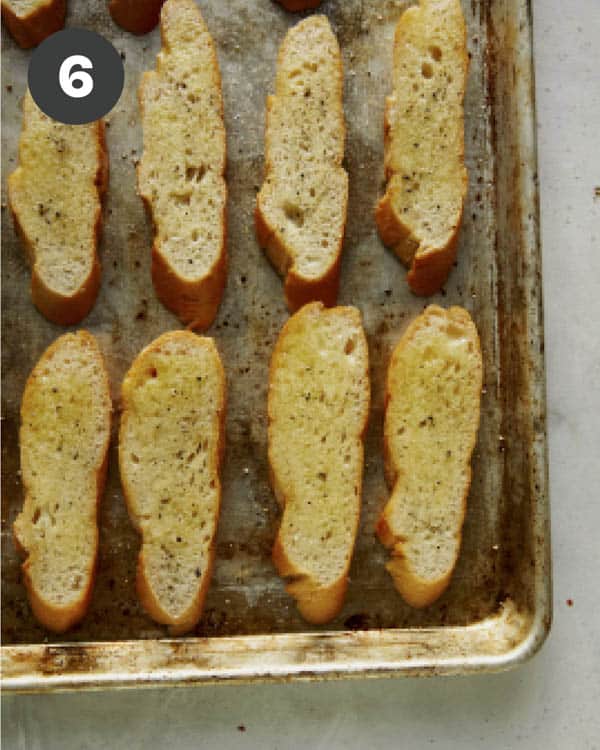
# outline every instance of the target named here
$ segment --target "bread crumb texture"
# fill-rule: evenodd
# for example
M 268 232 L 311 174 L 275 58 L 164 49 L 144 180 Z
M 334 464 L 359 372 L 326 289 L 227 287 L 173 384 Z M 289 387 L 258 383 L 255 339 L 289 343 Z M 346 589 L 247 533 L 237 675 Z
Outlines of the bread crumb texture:
M 256 222 L 258 239 L 276 268 L 286 279 L 286 297 L 291 311 L 311 300 L 320 300 L 327 304 L 335 304 L 338 286 L 339 262 L 345 227 L 349 177 L 341 165 L 344 154 L 345 128 L 342 99 L 343 71 L 339 45 L 325 16 L 311 16 L 290 29 L 281 45 L 277 66 L 275 95 L 268 98 L 265 145 L 265 180 L 257 198 Z
M 351 306 L 326 310 L 320 302 L 304 306 L 286 323 L 277 342 L 271 362 L 268 403 L 269 425 L 269 458 L 275 492 L 284 509 L 274 551 L 274 559 L 280 574 L 291 580 L 288 590 L 297 598 L 301 613 L 310 621 L 319 622 L 331 619 L 342 605 L 360 513 L 363 461 L 363 439 L 368 415 L 370 395 L 367 346 L 359 311 Z
M 393 93 L 386 100 L 385 131 L 385 166 L 387 189 L 377 208 L 376 217 L 382 240 L 396 252 L 404 264 L 410 267 L 409 282 L 416 293 L 429 294 L 436 292 L 446 279 L 456 253 L 455 245 L 467 188 L 467 175 L 464 163 L 464 117 L 463 104 L 468 63 L 466 48 L 466 29 L 460 0 L 420 0 L 419 5 L 407 9 L 398 22 L 394 43 L 393 68 Z
M 200 337 L 190 332 L 178 331 L 162 335 L 139 354 L 125 378 L 122 389 L 123 411 L 120 431 L 119 458 L 122 481 L 130 516 L 143 537 L 138 568 L 138 591 L 143 604 L 153 618 L 172 627 L 173 634 L 190 630 L 200 617 L 203 600 L 210 579 L 221 492 L 219 470 L 223 445 L 223 425 L 225 406 L 225 379 L 219 355 L 212 339 Z
M 19 143 L 19 166 L 8 178 L 9 200 L 17 228 L 23 240 L 32 269 L 32 294 L 34 303 L 53 323 L 77 323 L 91 308 L 99 287 L 99 266 L 96 252 L 101 220 L 101 197 L 106 187 L 107 171 L 103 123 L 99 121 L 85 125 L 65 125 L 50 118 L 40 111 L 28 90 L 23 101 L 23 126 Z
M 109 442 L 111 405 L 107 374 L 95 339 L 86 331 L 61 336 L 43 354 L 28 379 L 22 401 L 20 438 L 21 468 L 25 497 L 23 508 L 14 525 L 16 541 L 26 556 L 23 569 L 34 613 L 47 628 L 64 631 L 84 615 L 90 595 L 98 542 L 96 518 L 98 500 L 103 488 L 106 457 Z
M 482 380 L 482 363 L 478 333 L 467 311 L 457 306 L 447 310 L 430 305 L 409 327 L 394 351 L 388 370 L 384 435 L 386 472 L 392 494 L 379 521 L 378 532 L 384 544 L 392 549 L 392 557 L 387 566 L 401 594 L 412 606 L 424 606 L 438 597 L 447 586 L 459 552 L 462 529 L 471 477 L 470 459 L 475 444 L 479 423 Z
M 156 71 L 144 73 L 139 93 L 142 118 L 144 148 L 138 171 L 139 192 L 150 209 L 155 229 L 153 264 L 153 279 L 159 299 L 185 322 L 202 329 L 210 325 L 216 314 L 225 282 L 225 208 L 227 191 L 225 181 L 226 147 L 220 74 L 214 42 L 195 3 L 191 0 L 166 0 L 161 13 L 162 50 L 158 55 Z

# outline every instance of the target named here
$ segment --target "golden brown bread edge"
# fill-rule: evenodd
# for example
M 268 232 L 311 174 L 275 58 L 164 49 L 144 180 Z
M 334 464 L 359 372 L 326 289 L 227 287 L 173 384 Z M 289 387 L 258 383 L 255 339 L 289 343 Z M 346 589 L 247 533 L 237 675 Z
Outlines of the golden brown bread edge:
M 306 621 L 315 624 L 325 624 L 334 618 L 342 609 L 348 584 L 348 568 L 342 576 L 328 587 L 315 589 L 313 582 L 294 566 L 287 555 L 278 530 L 272 551 L 272 560 L 280 576 L 288 580 L 286 591 L 295 599 L 299 612 Z M 285 492 L 277 480 L 269 458 L 269 480 L 280 508 L 285 509 Z M 269 384 L 274 381 L 273 372 L 277 366 L 276 355 L 287 326 L 291 319 L 287 320 L 280 333 L 269 365 Z M 370 394 L 359 440 L 364 441 L 368 426 L 370 406 Z M 268 413 L 268 444 L 271 445 L 272 415 Z M 362 490 L 364 466 L 364 454 L 359 476 L 359 484 Z M 359 508 L 354 535 L 354 547 L 360 519 L 360 508 Z M 367 361 L 366 378 L 370 383 L 369 367 Z M 312 302 L 315 306 L 323 307 L 321 302 Z M 327 311 L 331 314 L 337 312 L 331 308 Z
M 225 196 L 221 218 L 221 224 L 223 228 L 223 240 L 220 253 L 207 273 L 198 281 L 188 281 L 177 272 L 158 249 L 157 234 L 152 215 L 152 207 L 150 201 L 141 195 L 147 214 L 153 223 L 154 241 L 153 239 L 151 275 L 155 291 L 162 304 L 177 315 L 188 328 L 203 331 L 210 327 L 216 317 L 222 298 L 226 283 L 228 266 L 227 247 L 227 206 L 228 188 L 225 180 L 224 186 Z M 138 99 L 140 111 L 140 121 L 144 119 L 144 105 L 142 93 L 146 75 L 154 71 L 142 75 L 138 91 Z M 211 51 L 213 68 L 216 72 L 220 88 L 222 87 L 220 69 L 214 44 Z M 224 123 L 224 113 L 223 100 L 221 96 L 219 115 Z M 161 27 L 161 49 L 165 44 L 165 36 Z M 224 163 L 227 163 L 226 141 L 225 143 Z M 138 183 L 140 171 L 137 167 Z
M 140 35 L 148 33 L 155 28 L 159 21 L 161 8 L 165 0 L 110 0 L 109 6 L 109 11 L 112 18 L 120 27 L 132 33 Z
M 429 296 L 438 292 L 446 280 L 456 259 L 458 235 L 461 229 L 465 198 L 468 186 L 468 176 L 465 171 L 463 182 L 463 196 L 460 213 L 455 227 L 445 247 L 417 255 L 418 245 L 414 239 L 410 228 L 402 223 L 393 210 L 391 194 L 387 189 L 384 195 L 378 202 L 375 209 L 375 218 L 381 240 L 386 246 L 394 248 L 396 253 L 401 257 L 413 258 L 409 263 L 403 262 L 410 267 L 407 276 L 407 280 L 412 291 L 419 296 Z M 390 147 L 392 123 L 390 117 L 390 100 L 386 99 L 384 111 L 384 153 L 387 153 Z M 467 70 L 469 62 L 465 37 L 463 63 Z M 393 173 L 386 164 L 385 173 L 386 184 L 392 178 Z M 464 140 L 460 157 L 464 163 Z M 402 22 L 401 15 L 396 32 Z
M 408 283 L 412 291 L 419 296 L 429 296 L 438 292 L 446 281 L 452 267 L 456 260 L 458 236 L 460 231 L 464 207 L 464 203 L 457 225 L 448 242 L 444 248 L 413 256 L 407 276 Z M 412 232 L 397 219 L 393 210 L 391 197 L 387 192 L 378 203 L 375 212 L 377 226 L 382 241 L 386 246 L 397 248 L 403 245 L 414 248 L 416 244 L 412 238 Z
M 470 462 L 477 439 L 477 429 L 474 433 L 470 449 L 467 468 L 468 478 L 462 498 L 462 520 L 458 535 L 457 555 L 453 564 L 446 574 L 435 581 L 425 581 L 414 576 L 402 553 L 396 547 L 399 538 L 394 534 L 387 521 L 384 508 L 376 524 L 376 533 L 381 542 L 387 549 L 393 552 L 386 566 L 392 576 L 396 588 L 409 605 L 418 609 L 426 607 L 435 602 L 446 590 L 452 578 L 460 552 L 462 539 L 462 528 L 467 509 L 467 503 L 471 483 L 472 471 Z M 398 476 L 398 469 L 393 465 L 387 433 L 384 428 L 383 442 L 384 464 L 384 474 L 389 489 L 392 493 Z M 409 336 L 419 322 L 420 316 L 413 320 L 397 344 L 396 351 L 410 344 Z M 386 380 L 384 402 L 384 421 L 390 398 L 389 375 L 390 359 Z M 447 310 L 466 314 L 472 323 L 469 314 L 462 308 L 455 306 Z M 481 353 L 479 338 L 477 338 L 477 345 L 480 357 Z M 435 304 L 426 309 L 437 308 Z
M 298 12 L 306 10 L 316 9 L 320 4 L 322 0 L 277 0 L 288 12 Z
M 325 624 L 335 617 L 339 613 L 343 606 L 348 583 L 347 570 L 344 575 L 328 587 L 316 589 L 311 580 L 298 571 L 288 557 L 278 535 L 272 551 L 272 560 L 280 576 L 289 581 L 286 585 L 286 592 L 296 599 L 297 608 L 304 619 L 311 624 Z M 272 485 L 276 493 L 274 481 L 272 478 Z
M 220 305 L 227 277 L 227 254 L 225 249 L 227 242 L 226 215 L 226 205 L 223 207 L 223 249 L 207 274 L 197 281 L 189 281 L 179 275 L 158 249 L 155 239 L 152 249 L 152 278 L 156 294 L 161 303 L 174 312 L 188 328 L 200 330 L 205 330 L 210 327 L 216 316 Z M 150 205 L 144 200 L 149 214 L 151 214 Z
M 9 4 L 3 0 L 1 7 L 2 19 L 11 35 L 20 47 L 26 49 L 36 46 L 47 37 L 64 27 L 66 11 L 66 0 L 48 0 L 25 16 L 18 16 Z
M 212 578 L 215 554 L 215 544 L 209 547 L 208 563 L 201 578 L 201 585 L 196 598 L 185 613 L 175 622 L 163 608 L 154 593 L 145 573 L 145 565 L 142 545 L 138 557 L 136 569 L 136 589 L 139 600 L 146 612 L 157 622 L 168 626 L 169 633 L 174 636 L 184 635 L 196 625 L 202 614 L 204 603 Z M 219 414 L 219 431 L 217 447 L 217 463 L 216 470 L 219 474 L 223 462 L 225 447 L 225 423 L 227 406 L 226 375 L 219 355 L 218 360 L 223 391 L 223 407 Z M 130 369 L 134 367 L 143 353 L 161 344 L 164 337 L 181 338 L 191 335 L 189 331 L 173 331 L 162 335 L 153 341 L 137 355 Z M 130 511 L 130 503 L 128 498 L 133 493 L 126 480 L 126 472 L 121 470 L 120 475 L 123 492 L 130 519 L 140 534 L 140 529 L 134 513 Z M 120 435 L 123 431 L 127 416 L 127 409 L 123 406 L 120 429 Z M 222 490 L 220 490 L 215 516 L 219 519 L 222 496 Z M 121 451 L 119 451 L 119 464 L 121 465 Z
M 21 556 L 26 557 L 21 567 L 24 582 L 27 592 L 30 605 L 37 620 L 47 629 L 59 634 L 64 633 L 83 619 L 88 609 L 92 595 L 96 576 L 99 540 L 98 524 L 96 520 L 95 546 L 94 555 L 95 560 L 88 583 L 81 598 L 70 607 L 66 608 L 57 608 L 46 602 L 38 593 L 32 583 L 29 573 L 29 559 L 28 552 L 20 543 L 14 523 L 12 533 L 15 546 Z M 96 474 L 96 485 L 97 489 L 96 504 L 97 510 L 105 488 L 109 454 L 111 414 L 109 412 L 109 421 L 103 461 Z M 44 352 L 27 379 L 24 391 L 24 395 L 35 379 L 37 366 L 40 360 L 51 355 L 60 344 L 61 336 L 54 341 Z M 95 339 L 88 331 L 81 330 L 76 334 L 94 342 L 94 347 L 97 346 Z M 110 387 L 108 373 L 104 365 L 103 370 L 105 388 L 110 394 Z M 25 406 L 24 401 L 21 406 L 21 421 L 23 421 L 23 411 Z M 24 487 L 24 505 L 27 498 L 27 487 Z
M 136 589 L 138 597 L 144 609 L 156 622 L 168 626 L 169 634 L 175 636 L 184 635 L 194 628 L 202 616 L 205 599 L 212 580 L 215 556 L 215 547 L 213 543 L 209 549 L 206 568 L 204 569 L 198 594 L 186 612 L 174 622 L 170 616 L 163 608 L 153 592 L 150 584 L 145 574 L 145 564 L 142 549 L 139 554 L 136 569 Z M 222 464 L 225 447 L 225 432 L 226 398 L 225 394 L 224 399 L 224 406 L 220 416 L 219 439 L 217 448 L 218 462 L 217 472 Z M 222 490 L 219 494 L 219 500 L 216 510 L 217 520 L 220 514 L 222 495 Z M 123 483 L 125 497 L 127 497 L 127 492 Z M 223 371 L 223 384 L 225 381 L 225 375 Z
M 284 242 L 280 241 L 277 232 L 273 231 L 265 220 L 257 204 L 254 213 L 256 234 L 259 245 L 266 250 L 269 259 L 273 265 L 284 277 L 284 290 L 286 301 L 289 310 L 292 314 L 311 301 L 320 301 L 327 307 L 332 307 L 336 305 L 339 289 L 343 234 L 336 252 L 336 258 L 325 274 L 318 278 L 309 280 L 297 274 L 292 265 L 290 255 L 287 250 Z M 343 212 L 347 210 L 347 201 Z
M 98 160 L 99 164 L 94 184 L 98 190 L 100 201 L 96 215 L 94 230 L 95 244 L 94 262 L 87 277 L 74 295 L 63 295 L 49 288 L 35 271 L 35 253 L 33 245 L 20 223 L 18 214 L 10 203 L 10 188 L 9 192 L 9 202 L 11 213 L 16 231 L 24 247 L 32 271 L 31 282 L 31 298 L 36 307 L 50 322 L 64 326 L 75 325 L 85 318 L 92 308 L 98 295 L 101 279 L 101 268 L 98 257 L 97 248 L 102 229 L 102 200 L 108 187 L 109 165 L 105 139 L 105 127 L 103 119 L 93 123 L 97 131 Z
M 201 617 L 206 596 L 211 583 L 214 565 L 214 546 L 210 552 L 207 565 L 202 575 L 201 584 L 198 594 L 186 612 L 175 622 L 162 607 L 159 600 L 155 597 L 150 584 L 144 573 L 144 561 L 143 552 L 140 552 L 136 568 L 136 591 L 142 607 L 155 622 L 167 626 L 169 634 L 173 636 L 180 636 L 190 632 L 196 625 Z
M 320 301 L 327 307 L 334 307 L 337 303 L 340 281 L 342 251 L 344 243 L 348 202 L 348 191 L 344 196 L 343 214 L 345 218 L 340 239 L 335 252 L 335 259 L 324 274 L 317 278 L 307 279 L 298 274 L 294 267 L 292 257 L 284 241 L 280 239 L 279 233 L 268 223 L 260 210 L 258 197 L 254 208 L 255 231 L 258 243 L 265 251 L 273 266 L 284 279 L 284 292 L 289 312 L 293 314 L 306 304 L 315 301 Z M 266 122 L 269 122 L 269 112 L 272 107 L 276 94 L 267 96 L 267 109 Z M 285 38 L 278 51 L 277 66 L 284 54 Z M 266 153 L 264 171 L 266 176 L 270 168 Z M 346 137 L 346 125 L 344 121 L 342 136 L 345 143 Z M 318 7 L 320 0 L 313 6 L 305 6 L 295 10 L 301 10 L 305 7 Z M 338 68 L 342 69 L 342 61 L 340 56 Z M 341 76 L 343 82 L 343 70 Z
M 26 588 L 30 605 L 36 619 L 47 629 L 58 634 L 64 633 L 80 622 L 86 614 L 91 600 L 96 577 L 99 540 L 99 532 L 96 524 L 95 549 L 95 563 L 83 595 L 73 606 L 65 609 L 52 606 L 41 597 L 33 585 L 29 573 L 29 559 L 27 551 L 19 542 L 16 530 L 13 525 L 13 538 L 15 546 L 20 555 L 27 558 L 21 565 L 24 584 Z M 104 460 L 97 473 L 97 494 L 96 507 L 98 508 L 104 491 L 108 464 L 108 451 L 107 449 Z
M 392 576 L 395 587 L 407 604 L 416 609 L 421 609 L 434 603 L 444 592 L 447 588 L 454 572 L 455 565 L 443 576 L 433 582 L 417 579 L 409 570 L 402 555 L 394 551 L 390 559 L 385 566 Z M 393 550 L 398 540 L 391 530 L 383 514 L 379 519 L 376 526 L 376 532 L 382 544 L 387 548 Z M 466 505 L 469 489 L 468 487 L 463 498 L 463 516 L 466 512 Z M 393 483 L 388 482 L 391 491 L 393 487 Z

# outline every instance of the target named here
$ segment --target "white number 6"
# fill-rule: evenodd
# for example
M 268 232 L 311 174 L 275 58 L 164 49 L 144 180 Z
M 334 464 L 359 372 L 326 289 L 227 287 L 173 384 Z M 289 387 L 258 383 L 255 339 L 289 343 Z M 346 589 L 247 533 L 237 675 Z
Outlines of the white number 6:
M 59 83 L 61 88 L 66 95 L 73 98 L 82 98 L 87 96 L 92 92 L 94 85 L 94 81 L 90 74 L 82 70 L 71 72 L 74 66 L 79 66 L 85 69 L 92 69 L 93 65 L 91 61 L 88 57 L 81 55 L 71 55 L 64 60 L 61 65 L 59 71 Z M 76 87 L 72 84 L 76 81 L 80 82 L 80 86 Z

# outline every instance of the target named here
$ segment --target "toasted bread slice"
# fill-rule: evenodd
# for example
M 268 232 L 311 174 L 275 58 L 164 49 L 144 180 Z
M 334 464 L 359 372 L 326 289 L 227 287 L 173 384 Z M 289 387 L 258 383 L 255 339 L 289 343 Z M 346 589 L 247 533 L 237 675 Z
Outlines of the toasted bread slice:
M 137 589 L 142 604 L 151 617 L 160 623 L 169 625 L 171 634 L 182 634 L 193 628 L 199 619 L 210 581 L 214 555 L 214 546 L 221 496 L 219 472 L 224 445 L 225 379 L 220 357 L 212 339 L 200 337 L 187 330 L 163 334 L 140 353 L 126 375 L 122 389 L 122 413 L 119 442 L 119 460 L 122 483 L 130 517 L 142 536 L 142 546 L 138 560 Z
M 318 300 L 329 306 L 336 303 L 339 283 L 340 261 L 345 226 L 348 195 L 348 176 L 341 165 L 344 153 L 345 129 L 342 99 L 343 73 L 339 45 L 325 16 L 312 16 L 295 25 L 287 34 L 280 48 L 274 96 L 268 97 L 265 148 L 265 180 L 258 195 L 255 215 L 257 238 L 275 267 L 285 279 L 285 293 L 289 310 L 294 311 L 307 302 Z
M 387 566 L 401 595 L 412 607 L 424 607 L 436 600 L 447 587 L 458 557 L 471 475 L 470 462 L 478 431 L 482 382 L 482 362 L 478 332 L 468 312 L 459 306 L 445 310 L 436 306 L 430 306 L 412 322 L 393 353 L 387 376 L 384 440 L 386 474 L 392 494 L 378 522 L 377 532 L 384 545 L 393 551 Z
M 2 19 L 11 34 L 19 46 L 23 48 L 30 48 L 37 45 L 50 35 L 63 28 L 66 14 L 66 0 L 2 0 L 1 7 Z
M 280 574 L 288 580 L 287 591 L 296 598 L 301 615 L 311 623 L 323 623 L 333 618 L 342 607 L 360 514 L 363 467 L 363 439 L 366 429 L 370 399 L 368 349 L 359 311 L 351 306 L 325 309 L 321 303 L 311 303 L 300 309 L 283 327 L 271 359 L 268 402 L 268 451 L 273 489 L 284 510 L 273 551 L 273 560 Z
M 143 126 L 144 152 L 138 168 L 139 191 L 151 212 L 155 229 L 153 252 L 152 277 L 158 298 L 192 328 L 206 329 L 215 318 L 226 281 L 226 186 L 225 179 L 226 149 L 220 74 L 214 43 L 195 3 L 191 0 L 166 0 L 161 13 L 162 49 L 157 58 L 157 71 L 143 74 L 139 94 Z
M 393 92 L 386 102 L 385 123 L 385 165 L 387 189 L 376 210 L 376 220 L 382 241 L 392 248 L 409 269 L 408 282 L 414 292 L 421 295 L 434 294 L 443 285 L 456 258 L 456 245 L 467 187 L 467 174 L 464 162 L 464 115 L 463 104 L 468 64 L 465 23 L 460 0 L 420 0 L 419 5 L 406 10 L 398 22 L 394 41 Z
M 145 34 L 155 28 L 159 21 L 161 8 L 165 0 L 110 0 L 109 7 L 109 11 L 114 21 L 124 29 L 136 34 Z
M 31 293 L 34 304 L 53 324 L 68 325 L 78 323 L 87 315 L 95 301 L 100 286 L 100 266 L 97 255 L 97 246 L 102 222 L 101 199 L 108 181 L 108 160 L 104 137 L 104 123 L 99 121 L 85 125 L 65 125 L 50 118 L 41 112 L 27 90 L 23 103 L 23 126 L 19 146 L 19 166 L 8 178 L 8 197 L 16 228 L 22 240 L 32 268 Z
M 299 12 L 304 10 L 308 10 L 317 8 L 320 4 L 322 0 L 277 0 L 287 11 L 294 12 Z
M 91 596 L 98 545 L 97 508 L 104 487 L 111 422 L 111 403 L 107 371 L 94 337 L 86 331 L 62 335 L 44 353 L 29 376 L 22 399 L 20 436 L 21 472 L 25 496 L 23 507 L 14 524 L 15 541 L 26 558 L 22 568 L 33 613 L 43 626 L 55 632 L 64 632 L 84 617 Z

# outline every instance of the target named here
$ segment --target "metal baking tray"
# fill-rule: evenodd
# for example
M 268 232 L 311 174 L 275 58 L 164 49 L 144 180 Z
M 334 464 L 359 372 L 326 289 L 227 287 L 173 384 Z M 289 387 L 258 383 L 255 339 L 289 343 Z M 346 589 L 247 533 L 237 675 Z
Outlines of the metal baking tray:
M 269 558 L 280 514 L 269 485 L 266 455 L 266 396 L 268 363 L 274 342 L 287 316 L 281 282 L 256 243 L 253 227 L 254 198 L 262 179 L 265 96 L 273 90 L 276 51 L 287 29 L 299 19 L 271 0 L 202 0 L 200 6 L 217 44 L 223 80 L 228 143 L 229 276 L 223 303 L 211 331 L 224 358 L 228 382 L 227 444 L 215 569 L 202 620 L 190 637 L 173 639 L 142 612 L 133 589 L 139 541 L 128 519 L 120 489 L 114 440 L 111 451 L 107 488 L 99 513 L 100 545 L 97 579 L 89 612 L 82 623 L 62 638 L 54 637 L 36 624 L 28 606 L 11 528 L 22 501 L 18 453 L 19 405 L 26 377 L 47 345 L 63 331 L 38 314 L 29 299 L 29 272 L 5 204 L 6 175 L 14 169 L 29 56 L 3 32 L 2 143 L 3 188 L 2 257 L 2 677 L 4 690 L 24 691 L 356 676 L 465 673 L 510 668 L 532 655 L 544 641 L 551 621 L 551 579 L 545 419 L 545 394 L 530 0 L 464 0 L 471 61 L 466 99 L 466 153 L 470 182 L 457 262 L 443 291 L 427 301 L 466 306 L 477 322 L 483 346 L 485 375 L 481 422 L 461 555 L 450 587 L 436 604 L 418 612 L 404 604 L 384 567 L 388 555 L 374 535 L 374 523 L 388 496 L 382 465 L 383 383 L 390 352 L 407 324 L 428 302 L 409 293 L 404 267 L 378 240 L 372 209 L 383 187 L 383 107 L 389 90 L 393 32 L 406 0 L 324 0 L 322 7 L 338 35 L 345 60 L 346 164 L 350 177 L 350 199 L 339 302 L 361 308 L 370 348 L 373 403 L 367 439 L 362 515 L 343 612 L 327 626 L 308 626 L 299 616 Z M 97 335 L 111 372 L 117 430 L 121 379 L 136 353 L 156 336 L 180 324 L 155 298 L 150 277 L 151 230 L 135 187 L 135 165 L 142 147 L 136 91 L 141 70 L 153 68 L 159 45 L 159 30 L 138 38 L 113 25 L 103 0 L 70 4 L 67 24 L 94 29 L 108 37 L 125 58 L 125 91 L 109 119 L 110 178 L 101 251 L 104 278 L 97 304 L 82 325 Z

